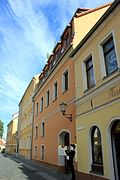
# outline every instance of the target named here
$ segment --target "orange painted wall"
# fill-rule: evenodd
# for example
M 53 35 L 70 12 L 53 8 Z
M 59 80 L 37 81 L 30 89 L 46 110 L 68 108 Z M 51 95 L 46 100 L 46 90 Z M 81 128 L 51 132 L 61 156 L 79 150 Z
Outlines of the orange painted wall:
M 75 131 L 76 133 L 75 124 L 75 106 L 73 102 L 67 107 L 67 112 L 65 113 L 71 113 L 73 117 L 72 123 L 66 118 L 63 116 L 59 109 L 59 104 L 62 102 L 67 102 L 69 105 L 69 102 L 75 98 L 75 91 L 74 86 L 75 88 L 74 75 L 74 68 L 73 61 L 69 60 L 62 59 L 60 63 L 59 64 L 43 86 L 40 90 L 38 94 L 35 99 L 35 105 L 38 101 L 39 107 L 38 116 L 34 116 L 34 128 L 37 124 L 38 128 L 38 137 L 36 140 L 34 137 L 34 132 L 33 135 L 33 144 L 32 159 L 40 160 L 40 145 L 44 143 L 45 149 L 45 157 L 44 162 L 50 163 L 51 164 L 58 165 L 58 157 L 59 133 L 64 130 L 66 130 L 71 133 L 70 134 L 70 143 L 74 143 L 76 142 L 76 138 Z M 62 94 L 62 75 L 66 68 L 68 68 L 69 76 L 69 87 L 67 91 L 66 92 Z M 57 80 L 58 84 L 58 98 L 54 101 L 52 101 L 52 97 L 51 95 L 53 87 L 53 83 Z M 45 136 L 41 138 L 40 129 L 40 124 L 41 120 L 44 120 L 45 124 Z M 50 105 L 46 108 L 45 105 L 46 93 L 49 88 L 50 92 Z M 44 107 L 42 112 L 40 112 L 40 99 L 43 95 L 44 101 Z M 37 158 L 34 158 L 34 146 L 37 145 L 38 151 Z M 62 61 L 65 61 L 64 64 Z M 35 113 L 35 108 L 34 111 Z

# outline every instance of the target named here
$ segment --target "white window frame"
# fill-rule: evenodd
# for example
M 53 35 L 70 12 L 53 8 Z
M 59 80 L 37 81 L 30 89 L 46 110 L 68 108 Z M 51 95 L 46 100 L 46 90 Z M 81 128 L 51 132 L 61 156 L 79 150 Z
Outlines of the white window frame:
M 50 104 L 50 90 L 49 88 L 46 92 L 46 106 L 47 108 Z M 48 99 L 48 91 L 49 93 L 49 100 Z M 48 100 L 49 102 L 48 104 Z
M 63 73 L 62 71 L 62 93 L 66 92 L 68 90 L 69 88 L 69 68 L 67 67 L 64 71 Z M 66 91 L 65 88 L 65 73 L 68 72 L 68 89 Z
M 44 111 L 43 110 L 44 100 L 43 95 L 40 99 L 40 112 Z
M 116 44 L 114 33 L 113 31 L 109 32 L 99 43 L 99 48 L 98 46 L 99 50 L 100 64 L 101 73 L 102 79 L 106 77 L 107 76 L 105 63 L 104 56 L 103 45 L 112 35 L 113 39 L 115 50 L 117 60 L 118 68 L 120 68 L 120 64 L 118 60 L 118 58 Z
M 38 149 L 36 144 L 34 147 L 34 158 L 37 158 L 37 153 Z
M 82 63 L 82 73 L 83 87 L 83 91 L 90 90 L 88 89 L 87 80 L 86 67 L 86 63 L 89 58 L 92 57 L 92 59 L 94 74 L 94 80 L 96 85 L 95 71 L 94 64 L 94 60 L 93 56 L 94 57 L 92 52 L 90 52 L 84 59 Z
M 38 115 L 38 111 L 39 103 L 37 101 L 36 106 L 36 117 Z
M 38 125 L 35 125 L 35 129 L 34 127 L 35 133 L 35 139 L 39 138 L 38 137 Z
M 45 148 L 44 144 L 41 144 L 40 149 L 40 159 L 43 160 L 45 159 Z M 44 151 L 43 152 L 43 150 L 44 150 Z
M 44 137 L 45 135 L 45 121 L 41 121 L 41 137 Z M 43 126 L 44 123 L 44 128 Z
M 58 97 L 58 81 L 56 81 L 58 80 L 54 81 L 53 88 L 53 96 L 52 101 L 56 100 Z M 57 82 L 57 98 L 55 95 L 55 85 Z

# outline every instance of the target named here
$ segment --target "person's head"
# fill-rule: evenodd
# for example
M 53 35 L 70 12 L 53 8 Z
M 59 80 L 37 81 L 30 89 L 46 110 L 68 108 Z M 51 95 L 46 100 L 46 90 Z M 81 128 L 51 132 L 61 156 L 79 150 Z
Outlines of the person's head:
M 70 148 L 71 150 L 75 150 L 76 147 L 75 144 L 70 144 Z

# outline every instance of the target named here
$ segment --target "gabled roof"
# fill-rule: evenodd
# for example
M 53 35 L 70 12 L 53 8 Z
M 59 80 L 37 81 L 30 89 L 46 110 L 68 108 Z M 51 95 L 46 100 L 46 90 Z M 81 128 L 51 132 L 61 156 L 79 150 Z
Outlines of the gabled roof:
M 96 23 L 87 34 L 80 42 L 77 46 L 72 52 L 69 57 L 72 58 L 84 44 L 91 36 L 102 23 L 105 19 L 106 21 L 106 19 L 114 10 L 118 5 L 119 3 L 120 5 L 120 0 L 115 0 L 107 10 Z
M 106 7 L 110 6 L 112 3 L 110 1 L 109 3 L 99 6 L 99 7 L 87 9 L 87 11 L 83 11 L 79 13 L 80 12 L 76 12 L 76 17 L 80 17 L 85 15 L 99 10 Z

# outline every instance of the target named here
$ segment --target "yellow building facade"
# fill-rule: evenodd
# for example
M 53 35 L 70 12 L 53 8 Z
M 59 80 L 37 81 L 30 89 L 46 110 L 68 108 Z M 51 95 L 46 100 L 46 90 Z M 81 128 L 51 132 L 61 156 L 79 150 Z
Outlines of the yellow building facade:
M 38 75 L 34 76 L 36 77 L 33 77 L 26 90 L 19 104 L 19 112 L 18 129 L 18 134 L 17 138 L 18 144 L 18 148 L 17 152 L 20 157 L 30 160 L 31 154 L 31 149 L 32 131 L 32 126 L 33 110 L 32 111 L 33 107 L 32 98 L 35 92 L 35 90 L 38 80 Z
M 7 126 L 7 137 L 6 144 L 6 148 L 5 152 L 9 154 L 14 155 L 16 154 L 16 136 L 18 121 L 18 113 L 16 113 L 12 115 L 12 119 L 8 125 Z
M 116 180 L 120 180 L 120 37 L 120 25 L 119 21 L 120 13 L 120 1 L 115 0 L 109 8 L 82 40 L 76 48 L 70 55 L 75 64 L 75 84 L 76 98 L 75 102 L 76 106 L 76 119 L 77 141 L 78 167 L 77 179 L 82 179 L 86 180 L 95 179 L 100 180 L 105 179 Z

